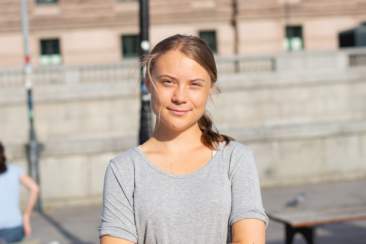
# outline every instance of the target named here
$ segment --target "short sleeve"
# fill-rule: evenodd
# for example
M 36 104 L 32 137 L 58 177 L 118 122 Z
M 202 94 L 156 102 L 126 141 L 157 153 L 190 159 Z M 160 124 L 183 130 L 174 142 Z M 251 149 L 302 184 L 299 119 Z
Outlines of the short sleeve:
M 25 174 L 26 174 L 24 170 L 20 167 L 16 165 L 12 164 L 9 164 L 8 166 L 10 171 L 12 172 L 10 173 L 18 179 L 20 179 L 21 176 Z
M 103 195 L 103 206 L 102 221 L 99 230 L 99 237 L 107 235 L 124 239 L 137 243 L 137 233 L 135 223 L 133 201 L 133 189 L 131 189 L 130 179 L 123 179 L 120 169 L 119 167 L 118 169 L 112 160 L 108 165 L 105 176 Z
M 231 182 L 232 198 L 232 207 L 229 222 L 231 225 L 240 220 L 249 218 L 253 218 L 263 220 L 267 228 L 268 222 L 268 218 L 264 210 L 262 202 L 259 179 L 253 153 L 250 149 L 242 145 L 238 146 L 240 147 L 235 148 L 232 154 L 231 161 L 232 167 L 229 174 Z
M 16 173 L 18 178 L 19 178 L 23 175 L 26 174 L 24 170 L 20 167 L 16 167 Z

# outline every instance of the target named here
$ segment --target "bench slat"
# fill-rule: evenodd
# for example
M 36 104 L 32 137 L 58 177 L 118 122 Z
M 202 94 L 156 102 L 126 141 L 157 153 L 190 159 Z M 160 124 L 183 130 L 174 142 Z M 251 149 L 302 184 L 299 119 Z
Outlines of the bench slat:
M 288 208 L 278 212 L 272 213 L 267 213 L 270 218 L 277 221 L 291 225 L 293 228 L 304 227 L 326 224 L 331 223 L 344 222 L 363 219 L 366 219 L 366 204 L 362 205 L 356 205 L 336 206 L 320 208 L 316 209 L 296 208 Z

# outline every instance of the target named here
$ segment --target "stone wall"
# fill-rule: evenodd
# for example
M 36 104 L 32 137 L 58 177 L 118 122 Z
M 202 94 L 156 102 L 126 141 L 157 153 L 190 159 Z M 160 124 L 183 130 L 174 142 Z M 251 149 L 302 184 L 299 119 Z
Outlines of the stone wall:
M 239 73 L 229 72 L 221 67 L 230 67 L 230 60 L 218 58 L 220 95 L 214 96 L 208 107 L 220 132 L 230 135 L 253 149 L 256 159 L 262 186 L 288 185 L 361 178 L 366 177 L 366 62 L 361 61 L 352 66 L 350 62 L 352 55 L 361 55 L 359 60 L 364 60 L 366 51 L 361 49 L 339 52 L 296 52 L 287 54 L 252 57 L 233 57 L 247 68 L 250 59 L 252 69 Z M 139 119 L 139 100 L 136 75 L 131 75 L 127 82 L 127 73 L 117 69 L 129 70 L 132 65 L 110 64 L 108 69 L 104 66 L 93 65 L 86 74 L 86 67 L 63 67 L 63 71 L 43 78 L 37 72 L 34 90 L 35 112 L 35 124 L 39 141 L 45 145 L 40 158 L 41 187 L 44 206 L 49 207 L 67 205 L 101 203 L 103 180 L 105 169 L 110 159 L 136 145 Z M 28 124 L 25 91 L 18 76 L 12 77 L 8 71 L 2 70 L 0 82 L 0 139 L 5 143 L 9 161 L 27 169 L 24 146 L 28 139 Z M 267 67 L 267 61 L 262 63 L 263 57 L 272 60 L 273 68 L 260 71 L 259 67 Z M 11 78 L 5 79 L 5 73 Z M 117 70 L 112 75 L 111 70 Z

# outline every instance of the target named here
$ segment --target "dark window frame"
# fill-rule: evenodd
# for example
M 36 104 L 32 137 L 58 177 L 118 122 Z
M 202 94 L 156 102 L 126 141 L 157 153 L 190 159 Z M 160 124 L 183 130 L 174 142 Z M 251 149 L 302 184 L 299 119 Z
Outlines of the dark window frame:
M 356 46 L 355 33 L 355 31 L 349 31 L 347 32 L 340 33 L 338 34 L 339 48 L 351 48 Z
M 62 64 L 62 57 L 61 46 L 61 42 L 59 38 L 49 38 L 45 39 L 41 39 L 39 40 L 40 48 L 40 58 L 44 58 L 48 59 L 53 57 L 51 56 L 58 55 L 59 57 L 60 63 L 50 63 L 42 64 L 41 62 L 41 65 L 58 65 Z
M 47 55 L 60 54 L 61 56 L 60 39 L 56 38 L 53 38 L 51 39 L 41 39 L 40 42 L 40 54 L 43 55 Z M 57 45 L 53 47 L 50 45 L 53 45 L 55 44 Z M 46 45 L 48 46 L 43 46 Z M 53 49 L 55 50 L 52 50 Z
M 292 46 L 291 43 L 290 39 L 293 38 L 300 38 L 301 40 L 301 45 L 302 45 L 300 50 L 304 50 L 305 48 L 304 40 L 303 35 L 303 26 L 301 25 L 286 25 L 285 28 L 285 37 L 288 41 L 288 45 L 289 45 L 287 50 L 290 51 L 295 51 Z
M 139 35 L 137 34 L 123 34 L 120 39 L 121 41 L 121 50 L 122 58 L 137 58 L 139 55 L 139 47 L 138 49 L 139 41 Z M 130 47 L 126 46 L 124 45 L 130 45 Z
M 58 0 L 37 0 L 35 1 L 37 5 L 48 4 L 58 4 Z
M 218 48 L 217 35 L 217 31 L 215 30 L 201 30 L 203 31 L 199 31 L 198 35 L 201 39 L 205 41 L 211 49 L 214 54 L 218 54 Z M 213 37 L 212 41 L 205 39 L 211 35 L 213 35 Z

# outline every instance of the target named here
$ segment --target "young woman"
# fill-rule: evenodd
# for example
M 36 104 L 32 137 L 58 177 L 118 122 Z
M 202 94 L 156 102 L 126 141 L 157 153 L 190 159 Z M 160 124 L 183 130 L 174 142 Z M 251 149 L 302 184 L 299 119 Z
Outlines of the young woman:
M 211 119 L 205 113 L 206 104 L 216 86 L 217 74 L 214 57 L 209 47 L 200 39 L 193 36 L 175 35 L 164 40 L 157 44 L 146 59 L 146 87 L 151 96 L 151 107 L 157 118 L 156 125 L 152 138 L 142 145 L 132 149 L 111 160 L 106 172 L 104 187 L 104 202 L 100 235 L 102 244 L 129 244 L 134 243 L 143 244 L 222 244 L 226 243 L 257 244 L 265 244 L 265 225 L 269 222 L 263 208 L 257 171 L 252 151 L 248 147 L 236 142 L 231 138 L 215 131 Z
M 29 236 L 31 232 L 30 215 L 37 199 L 39 190 L 38 186 L 33 179 L 26 174 L 23 169 L 15 165 L 10 164 L 6 165 L 6 159 L 3 145 L 0 143 L 0 243 L 3 242 L 7 243 L 18 242 L 22 240 L 24 236 Z M 22 216 L 19 206 L 19 183 L 22 183 L 29 191 L 29 196 L 26 210 Z

